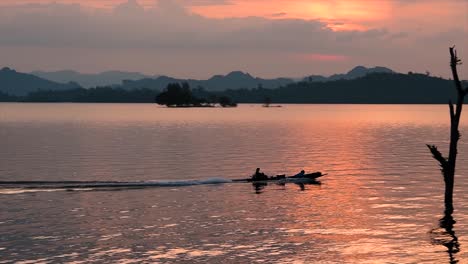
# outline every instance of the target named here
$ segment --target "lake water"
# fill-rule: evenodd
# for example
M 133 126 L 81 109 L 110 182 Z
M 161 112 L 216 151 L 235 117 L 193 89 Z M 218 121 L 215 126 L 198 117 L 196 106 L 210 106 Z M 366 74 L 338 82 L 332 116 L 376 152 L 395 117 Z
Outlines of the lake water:
M 468 263 L 468 140 L 464 136 L 468 131 L 468 113 L 463 117 L 454 203 L 455 232 L 461 250 L 451 256 L 443 243 L 452 240 L 438 226 L 444 210 L 443 200 L 444 184 L 437 165 L 424 144 L 437 144 L 445 154 L 448 148 L 449 120 L 448 107 L 443 105 L 285 105 L 281 108 L 264 108 L 259 105 L 244 105 L 231 109 L 210 108 L 168 109 L 149 104 L 0 104 L 0 181 L 90 181 L 147 182 L 160 187 L 135 189 L 131 188 L 45 188 L 37 189 L 13 188 L 0 184 L 0 263 L 286 263 L 451 263 Z M 278 185 L 272 184 L 257 190 L 249 183 L 231 183 L 230 179 L 249 177 L 258 166 L 267 174 L 294 174 L 302 169 L 327 173 L 318 184 L 301 186 L 294 184 Z

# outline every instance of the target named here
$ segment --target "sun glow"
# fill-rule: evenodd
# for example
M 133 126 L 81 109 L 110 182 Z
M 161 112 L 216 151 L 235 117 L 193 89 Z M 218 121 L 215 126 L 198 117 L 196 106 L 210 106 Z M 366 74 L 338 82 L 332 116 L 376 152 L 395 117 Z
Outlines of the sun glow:
M 369 23 L 379 20 L 387 19 L 391 12 L 391 3 L 388 1 L 345 1 L 341 0 L 333 1 L 315 1 L 313 2 L 301 0 L 291 1 L 281 1 L 269 2 L 267 6 L 264 1 L 258 0 L 250 1 L 237 1 L 229 5 L 196 6 L 192 7 L 192 11 L 203 16 L 215 18 L 236 17 L 258 16 L 276 19 L 283 19 L 287 18 L 296 19 L 313 19 L 322 21 L 334 30 L 365 30 Z

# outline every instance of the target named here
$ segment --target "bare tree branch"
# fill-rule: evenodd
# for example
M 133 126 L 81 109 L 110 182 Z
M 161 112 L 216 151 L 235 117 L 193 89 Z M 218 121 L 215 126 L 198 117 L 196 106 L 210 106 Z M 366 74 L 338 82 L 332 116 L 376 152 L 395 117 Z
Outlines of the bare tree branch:
M 457 90 L 459 94 L 464 94 L 464 91 L 461 84 L 458 74 L 457 69 L 457 65 L 459 65 L 461 64 L 461 60 L 457 58 L 457 51 L 455 50 L 455 46 L 454 46 L 450 48 L 451 61 L 450 66 L 451 64 L 452 75 L 453 75 Z
M 427 145 L 433 156 L 440 164 L 443 177 L 445 184 L 445 192 L 444 196 L 445 208 L 445 217 L 440 220 L 440 227 L 445 229 L 452 238 L 453 239 L 442 244 L 447 247 L 450 258 L 450 263 L 454 263 L 458 262 L 454 257 L 455 253 L 459 252 L 459 245 L 458 240 L 453 229 L 454 220 L 451 214 L 454 212 L 453 201 L 453 195 L 455 179 L 455 173 L 458 150 L 458 142 L 461 136 L 459 129 L 460 120 L 465 97 L 468 92 L 468 88 L 463 88 L 458 75 L 457 66 L 461 64 L 461 60 L 457 56 L 457 52 L 454 46 L 450 48 L 451 63 L 450 64 L 454 79 L 455 84 L 457 91 L 457 95 L 456 107 L 450 100 L 449 103 L 451 124 L 450 129 L 450 140 L 449 153 L 447 158 L 443 157 L 441 153 L 435 145 Z
M 448 165 L 448 162 L 446 158 L 442 156 L 441 152 L 438 149 L 435 145 L 431 145 L 427 144 L 427 146 L 433 155 L 433 158 L 437 160 L 440 164 L 441 167 L 443 171 L 445 171 Z
M 454 105 L 452 101 L 449 101 L 450 115 L 451 122 L 450 131 L 450 141 L 448 157 L 447 158 L 443 157 L 441 153 L 435 145 L 427 145 L 432 154 L 434 159 L 440 163 L 445 184 L 445 198 L 446 212 L 453 213 L 453 194 L 455 179 L 455 173 L 458 150 L 458 142 L 460 138 L 459 126 L 465 97 L 468 92 L 468 88 L 462 88 L 462 84 L 459 78 L 456 66 L 461 64 L 461 60 L 457 56 L 457 52 L 454 47 L 450 47 L 450 64 L 457 92 L 457 96 L 456 105 Z

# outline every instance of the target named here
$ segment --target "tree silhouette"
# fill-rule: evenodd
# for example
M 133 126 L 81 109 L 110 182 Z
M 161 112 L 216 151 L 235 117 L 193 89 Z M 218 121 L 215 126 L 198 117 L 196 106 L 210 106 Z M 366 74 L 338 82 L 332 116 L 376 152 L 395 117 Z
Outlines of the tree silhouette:
M 219 104 L 223 107 L 236 107 L 237 105 L 236 103 L 232 102 L 231 98 L 230 98 L 226 96 L 221 96 L 219 99 Z
M 185 82 L 181 84 L 177 83 L 170 83 L 162 93 L 158 94 L 155 98 L 155 102 L 161 105 L 165 105 L 169 107 L 214 107 L 214 104 L 219 103 L 223 107 L 236 107 L 237 105 L 230 97 L 226 96 L 221 96 L 219 97 L 212 93 L 205 91 L 202 87 L 198 87 L 192 91 L 188 83 Z
M 453 195 L 454 181 L 457 153 L 458 153 L 457 148 L 460 137 L 459 126 L 461 114 L 465 96 L 468 92 L 468 88 L 463 89 L 462 84 L 459 78 L 456 66 L 461 64 L 461 60 L 457 58 L 457 53 L 454 47 L 450 47 L 451 64 L 450 62 L 453 77 L 457 91 L 457 99 L 456 108 L 453 104 L 451 100 L 449 101 L 450 117 L 451 125 L 449 154 L 448 158 L 444 157 L 435 145 L 427 145 L 427 146 L 433 155 L 433 158 L 439 162 L 444 179 L 445 185 L 445 200 L 446 210 L 451 214 L 453 211 Z
M 439 220 L 439 227 L 434 229 L 431 231 L 432 239 L 432 243 L 445 246 L 449 255 L 449 263 L 452 264 L 458 263 L 458 261 L 454 255 L 460 251 L 460 245 L 454 230 L 454 225 L 456 222 L 452 215 L 454 210 L 453 203 L 453 193 L 455 177 L 456 160 L 458 152 L 457 149 L 458 142 L 460 138 L 459 125 L 465 96 L 468 92 L 468 88 L 463 88 L 457 72 L 457 66 L 461 64 L 461 60 L 457 58 L 457 53 L 454 47 L 450 47 L 450 54 L 451 60 L 450 65 L 457 92 L 457 102 L 455 107 L 451 101 L 449 101 L 450 117 L 451 125 L 449 154 L 448 158 L 444 157 L 435 145 L 427 145 L 433 156 L 439 163 L 441 167 L 441 171 L 445 182 L 445 198 L 444 196 L 445 208 L 444 217 Z
M 188 83 L 184 83 L 181 85 L 178 83 L 170 83 L 167 87 L 163 92 L 156 96 L 155 100 L 158 104 L 162 105 L 171 106 L 188 106 L 197 104 L 197 99 L 193 96 Z

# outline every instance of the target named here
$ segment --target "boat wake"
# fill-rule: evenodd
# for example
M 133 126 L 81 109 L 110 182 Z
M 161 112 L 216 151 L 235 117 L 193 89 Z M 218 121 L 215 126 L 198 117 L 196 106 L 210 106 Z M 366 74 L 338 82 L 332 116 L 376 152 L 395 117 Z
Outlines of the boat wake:
M 12 194 L 35 191 L 46 191 L 69 190 L 85 190 L 108 189 L 120 189 L 143 188 L 168 187 L 177 187 L 201 185 L 213 185 L 218 184 L 231 183 L 233 180 L 218 178 L 210 178 L 212 179 L 200 180 L 162 181 L 138 181 L 132 182 L 110 181 L 0 181 L 0 194 Z
M 310 178 L 282 178 L 273 180 L 252 182 L 250 179 L 237 179 L 211 178 L 210 179 L 200 180 L 171 180 L 165 181 L 161 180 L 153 181 L 0 181 L 0 195 L 19 194 L 23 193 L 38 192 L 74 191 L 114 191 L 132 189 L 175 187 L 193 186 L 202 185 L 216 185 L 228 183 L 251 183 L 257 186 L 267 185 L 269 183 L 284 184 L 288 183 L 303 184 L 320 184 L 320 182 Z

